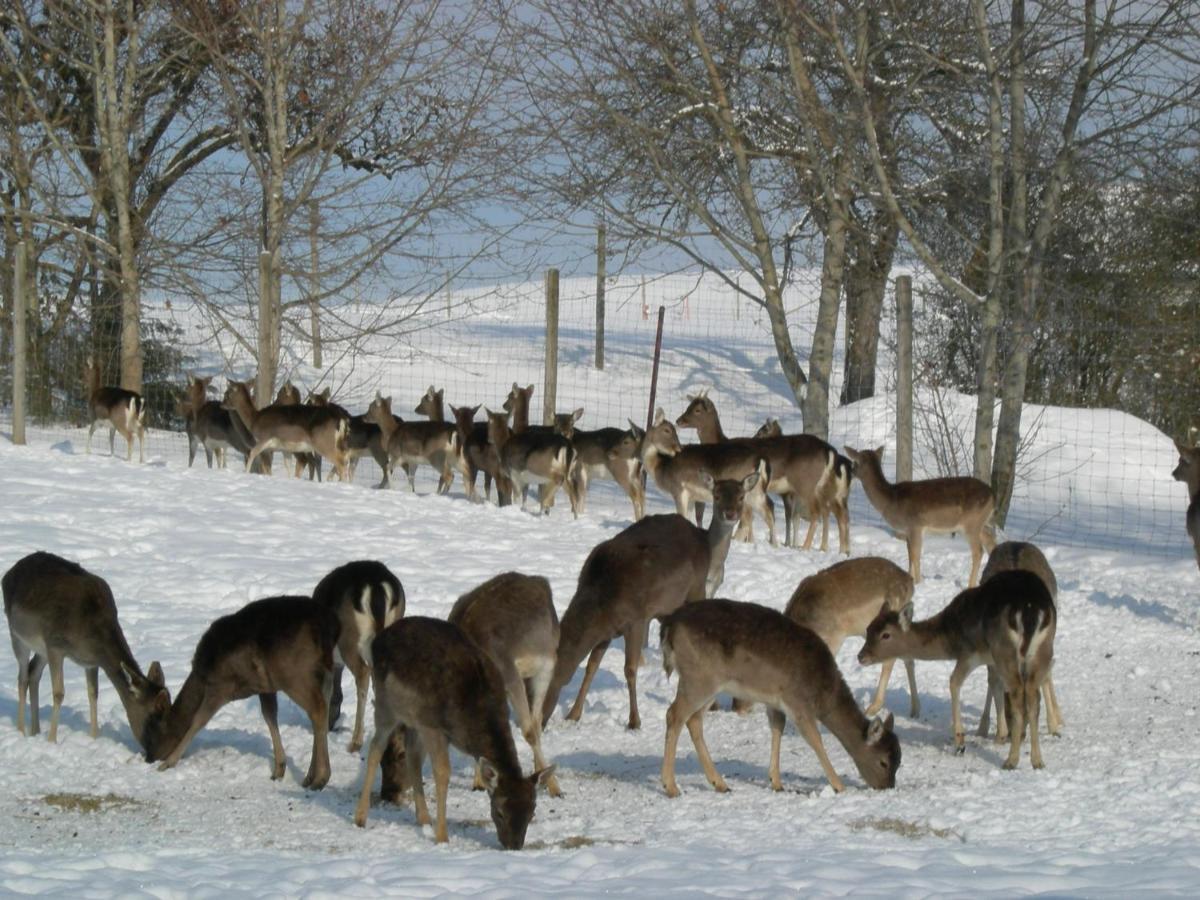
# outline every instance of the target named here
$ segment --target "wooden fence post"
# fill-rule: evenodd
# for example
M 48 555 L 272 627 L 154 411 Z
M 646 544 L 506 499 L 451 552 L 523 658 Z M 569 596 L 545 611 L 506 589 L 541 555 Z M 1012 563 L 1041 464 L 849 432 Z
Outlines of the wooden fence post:
M 543 407 L 543 424 L 549 426 L 553 425 L 556 408 L 559 316 L 559 269 L 551 268 L 546 271 L 545 284 L 546 314 Z
M 913 476 L 913 387 L 912 282 L 910 276 L 905 275 L 897 277 L 895 287 L 897 343 L 897 442 L 895 477 L 897 481 L 910 481 Z

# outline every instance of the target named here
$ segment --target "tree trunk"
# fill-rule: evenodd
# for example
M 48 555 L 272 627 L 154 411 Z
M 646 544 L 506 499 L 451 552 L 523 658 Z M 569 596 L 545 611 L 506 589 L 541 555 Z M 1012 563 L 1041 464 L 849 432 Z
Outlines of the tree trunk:
M 808 388 L 808 380 L 798 361 L 789 331 L 781 290 L 778 285 L 767 285 L 765 292 L 765 303 L 776 351 L 782 370 L 798 406 L 803 410 Z
M 846 209 L 843 203 L 845 182 L 843 174 L 847 166 L 843 163 L 837 178 L 836 194 L 831 206 L 823 247 L 823 262 L 817 320 L 813 338 L 809 367 L 809 383 L 804 405 L 804 432 L 827 440 L 829 432 L 829 391 L 837 326 L 845 267 L 847 223 Z
M 1008 515 L 1017 472 L 1016 471 L 1021 435 L 1020 427 L 1030 354 L 1033 343 L 1032 323 L 1027 319 L 1018 329 L 1012 350 L 1005 366 L 1001 395 L 1001 407 L 997 431 L 992 477 L 992 486 L 996 496 L 994 522 L 1002 528 Z
M 845 291 L 846 299 L 846 351 L 844 365 L 844 380 L 840 400 L 843 405 L 874 396 L 878 345 L 884 296 L 900 230 L 891 217 L 884 214 L 873 218 L 872 230 L 851 232 L 847 245 L 850 261 L 846 271 Z

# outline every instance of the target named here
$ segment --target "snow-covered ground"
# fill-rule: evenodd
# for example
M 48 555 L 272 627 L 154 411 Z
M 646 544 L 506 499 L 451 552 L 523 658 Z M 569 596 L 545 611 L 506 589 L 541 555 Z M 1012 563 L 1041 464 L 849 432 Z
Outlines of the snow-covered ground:
M 904 754 L 894 791 L 868 790 L 835 738 L 825 742 L 848 790 L 835 796 L 808 746 L 789 727 L 783 754 L 784 792 L 771 792 L 765 775 L 770 738 L 763 714 L 710 713 L 706 737 L 732 792 L 719 796 L 707 786 L 687 737 L 681 739 L 678 768 L 682 798 L 668 800 L 659 783 L 665 712 L 675 690 L 662 671 L 656 628 L 639 684 L 643 729 L 626 732 L 627 703 L 617 646 L 606 657 L 578 725 L 560 717 L 579 677 L 565 691 L 544 742 L 567 796 L 540 799 L 524 852 L 501 853 L 483 794 L 470 792 L 471 761 L 456 753 L 449 798 L 450 844 L 439 847 L 408 806 L 375 806 L 365 831 L 350 822 L 364 767 L 344 728 L 332 736 L 333 780 L 318 794 L 300 788 L 311 745 L 307 718 L 286 699 L 279 711 L 289 771 L 282 783 L 269 781 L 270 741 L 255 700 L 230 704 L 201 732 L 177 768 L 163 773 L 143 762 L 112 687 L 101 681 L 101 736 L 89 739 L 83 674 L 70 663 L 58 745 L 16 732 L 16 663 L 0 654 L 0 892 L 77 896 L 487 896 L 636 894 L 974 896 L 1038 893 L 1079 896 L 1194 895 L 1200 882 L 1200 754 L 1195 750 L 1200 696 L 1200 576 L 1190 555 L 1149 556 L 1136 547 L 1086 550 L 1046 543 L 1060 586 L 1055 680 L 1066 723 L 1063 736 L 1044 740 L 1045 768 L 1001 771 L 1002 748 L 971 735 L 964 757 L 951 752 L 947 681 L 950 663 L 918 664 L 923 715 L 913 722 L 899 675 L 888 695 Z M 432 478 L 419 481 L 419 494 L 185 467 L 177 440 L 142 466 L 83 452 L 83 432 L 48 437 L 35 431 L 29 448 L 0 439 L 0 571 L 33 550 L 46 549 L 79 561 L 111 583 L 129 642 L 142 665 L 161 659 L 172 692 L 182 685 L 196 641 L 211 620 L 263 595 L 309 591 L 327 570 L 351 558 L 381 558 L 402 578 L 411 614 L 446 615 L 457 595 L 510 567 L 549 578 L 559 610 L 565 609 L 587 551 L 629 524 L 628 502 L 612 488 L 595 491 L 585 517 L 573 522 L 561 501 L 549 518 L 465 502 L 458 483 L 448 497 L 431 496 Z M 782 608 L 800 578 L 834 561 L 835 556 L 759 544 L 733 546 L 722 594 Z M 927 540 L 917 614 L 938 610 L 965 584 L 969 558 L 961 541 Z M 853 555 L 880 554 L 903 564 L 905 547 L 863 516 L 862 488 L 854 487 Z M 851 639 L 838 660 L 859 701 L 866 702 L 879 673 L 854 661 L 860 642 Z M 968 729 L 976 722 L 985 690 L 980 670 L 963 691 Z M 876 441 L 881 435 L 866 427 L 846 440 Z M 43 722 L 50 706 L 48 679 L 43 680 Z M 1122 448 L 1101 448 L 1120 467 Z M 667 507 L 652 487 L 653 512 Z M 517 739 L 527 770 L 531 754 Z

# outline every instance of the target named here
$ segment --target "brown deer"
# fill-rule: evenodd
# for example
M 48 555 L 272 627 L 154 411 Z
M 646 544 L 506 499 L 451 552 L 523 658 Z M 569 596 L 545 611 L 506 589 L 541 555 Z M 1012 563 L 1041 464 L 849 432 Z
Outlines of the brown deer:
M 332 729 L 340 714 L 343 697 L 341 682 L 344 667 L 349 667 L 355 681 L 357 701 L 353 728 L 348 750 L 353 753 L 361 750 L 371 663 L 370 645 L 375 635 L 405 614 L 406 598 L 401 582 L 382 562 L 367 560 L 351 561 L 336 568 L 322 578 L 313 591 L 313 600 L 331 609 L 339 621 L 340 629 L 333 673 L 332 695 L 329 704 L 328 724 Z
M 645 432 L 631 421 L 629 430 L 610 427 L 593 430 L 584 430 L 572 427 L 584 410 L 580 408 L 572 414 L 570 434 L 564 434 L 572 441 L 578 461 L 573 474 L 580 512 L 584 511 L 589 484 L 592 479 L 605 478 L 616 482 L 631 500 L 635 522 L 645 516 L 645 491 L 642 478 L 641 445 Z
M 507 412 L 495 412 L 485 408 L 488 416 L 488 441 L 496 450 L 503 479 L 514 500 L 519 491 L 524 510 L 529 485 L 538 485 L 540 494 L 539 506 L 542 514 L 548 514 L 560 486 L 566 491 L 573 514 L 577 517 L 579 511 L 575 480 L 571 477 L 576 461 L 575 451 L 570 441 L 559 434 L 541 430 L 528 429 L 518 434 L 509 429 Z
M 990 553 L 980 581 L 985 582 L 1001 571 L 1023 570 L 1031 572 L 1041 578 L 1057 608 L 1057 581 L 1053 571 L 1042 551 L 1031 542 L 1009 542 L 998 543 Z M 990 707 L 995 704 L 997 712 L 997 741 L 1006 740 L 1008 733 L 1005 703 L 1002 704 L 1004 689 L 994 668 L 988 668 L 988 694 L 980 721 L 978 733 L 982 737 L 988 733 Z M 1063 724 L 1060 710 L 1053 684 L 1053 674 L 1048 672 L 1042 684 L 1042 699 L 1045 710 L 1048 732 L 1059 735 Z
M 153 662 L 145 676 L 131 653 L 119 623 L 112 592 L 105 581 L 75 563 L 46 552 L 36 552 L 23 557 L 6 572 L 0 582 L 18 673 L 17 727 L 21 734 L 39 734 L 39 684 L 44 667 L 49 663 L 52 689 L 52 707 L 48 738 L 55 743 L 64 691 L 64 658 L 85 668 L 91 738 L 98 737 L 98 672 L 102 669 L 114 687 L 124 708 L 135 740 L 146 748 L 146 722 L 168 709 L 170 701 L 159 662 Z M 30 706 L 30 727 L 26 732 L 25 711 L 27 693 Z
M 372 782 L 394 732 L 402 729 L 407 780 L 413 789 L 418 824 L 431 824 L 420 772 L 425 752 L 431 754 L 437 805 L 436 842 L 447 843 L 446 801 L 450 774 L 450 745 L 483 762 L 484 781 L 490 797 L 491 813 L 501 844 L 507 849 L 520 849 L 535 809 L 537 783 L 553 774 L 553 767 L 523 777 L 508 717 L 508 708 L 502 676 L 485 652 L 457 626 L 432 618 L 408 616 L 380 633 L 372 643 L 375 729 L 370 742 L 362 788 L 354 817 L 356 826 L 366 827 Z
M 214 621 L 201 638 L 194 653 L 192 668 L 169 711 L 147 723 L 146 758 L 164 770 L 176 765 L 197 733 L 227 703 L 258 695 L 273 745 L 272 780 L 282 779 L 286 770 L 286 759 L 277 724 L 278 692 L 282 691 L 308 714 L 314 732 L 310 765 L 302 786 L 316 790 L 323 788 L 331 775 L 327 741 L 329 698 L 332 687 L 333 655 L 339 634 L 339 621 L 331 609 L 306 597 L 282 596 L 253 601 L 238 611 Z
M 768 462 L 770 478 L 765 490 L 779 495 L 783 501 L 785 514 L 785 541 L 788 546 L 800 546 L 796 529 L 797 505 L 802 506 L 811 522 L 802 548 L 811 548 L 818 519 L 822 526 L 821 551 L 828 550 L 828 516 L 834 515 L 839 531 L 839 548 L 842 553 L 849 554 L 849 525 L 848 502 L 850 483 L 850 463 L 826 442 L 812 435 L 783 435 L 776 420 L 773 428 L 763 427 L 759 432 L 770 431 L 752 438 L 729 438 L 723 430 L 715 403 L 704 393 L 689 397 L 689 405 L 676 421 L 676 427 L 696 429 L 701 444 L 710 445 L 737 443 L 753 448 Z
M 474 418 L 480 407 L 456 407 L 451 404 L 450 408 L 455 418 L 455 425 L 464 459 L 467 496 L 473 502 L 479 502 L 476 481 L 479 473 L 483 472 L 485 498 L 490 500 L 493 480 L 497 482 L 497 500 L 500 506 L 507 505 L 511 500 L 510 495 L 501 489 L 502 476 L 498 453 L 488 440 L 488 422 L 475 422 Z
M 969 543 L 972 560 L 968 586 L 977 585 L 983 549 L 991 550 L 995 545 L 995 538 L 989 523 L 994 509 L 994 496 L 989 484 L 972 477 L 948 477 L 892 483 L 884 476 L 881 463 L 884 448 L 857 450 L 847 446 L 846 451 L 853 464 L 854 473 L 859 479 L 869 500 L 893 529 L 906 539 L 909 561 L 909 572 L 916 584 L 921 581 L 921 555 L 924 532 L 962 532 Z
M 753 437 L 758 438 L 779 437 L 783 436 L 783 429 L 778 419 L 770 417 L 756 431 Z
M 713 599 L 687 604 L 662 620 L 660 634 L 664 670 L 679 673 L 678 691 L 667 712 L 665 742 L 661 778 L 668 797 L 679 797 L 674 769 L 679 734 L 686 723 L 706 777 L 718 793 L 729 789 L 715 768 L 703 736 L 703 714 L 720 690 L 767 705 L 771 735 L 770 782 L 773 790 L 782 791 L 779 756 L 786 716 L 792 716 L 800 733 L 814 751 L 834 791 L 844 791 L 844 784 L 826 754 L 817 723 L 824 724 L 845 747 L 866 783 L 875 789 L 893 788 L 902 752 L 893 728 L 893 718 L 868 720 L 858 707 L 827 645 L 815 634 L 777 611 L 755 604 Z
M 668 614 L 686 602 L 714 595 L 723 581 L 724 566 L 735 524 L 741 519 L 746 494 L 754 488 L 759 476 L 754 472 L 740 480 L 715 481 L 704 472 L 714 504 L 713 516 L 706 532 L 679 515 L 649 515 L 593 548 L 580 571 L 576 592 L 563 616 L 555 672 L 542 707 L 543 724 L 551 717 L 559 695 L 584 658 L 588 660 L 581 686 L 567 719 L 578 721 L 589 686 L 611 641 L 620 635 L 624 640 L 626 678 L 630 703 L 628 728 L 640 728 L 636 691 L 636 677 L 649 620 Z
M 118 431 L 127 442 L 127 461 L 131 460 L 133 442 L 136 435 L 139 446 L 139 462 L 144 463 L 145 402 L 141 394 L 119 387 L 102 385 L 100 371 L 93 358 L 88 356 L 84 368 L 84 387 L 87 394 L 89 429 L 85 452 L 90 454 L 92 437 L 100 422 L 109 425 L 110 455 L 115 456 L 115 435 Z
M 715 480 L 742 479 L 752 471 L 761 475 L 753 490 L 747 497 L 742 519 L 735 536 L 747 541 L 752 539 L 751 512 L 757 509 L 767 522 L 772 544 L 775 540 L 773 504 L 766 495 L 765 488 L 769 473 L 766 460 L 753 448 L 734 443 L 681 446 L 675 426 L 666 417 L 662 409 L 658 408 L 651 428 L 646 432 L 642 442 L 642 463 L 660 489 L 674 499 L 678 514 L 687 516 L 694 503 L 697 526 L 701 523 L 705 504 L 713 500 L 700 473 L 707 473 Z
M 559 637 L 559 623 L 549 583 L 544 577 L 507 571 L 490 579 L 459 598 L 448 617 L 449 622 L 458 626 L 488 655 L 499 671 L 522 734 L 533 751 L 535 770 L 548 770 L 541 746 L 542 722 L 531 710 L 540 711 L 554 671 Z M 545 783 L 550 795 L 558 798 L 562 793 L 553 773 L 546 776 Z M 476 765 L 475 789 L 484 788 L 482 765 Z
M 183 406 L 186 414 L 186 427 L 189 444 L 189 469 L 193 464 L 197 451 L 203 447 L 209 469 L 213 468 L 214 456 L 219 469 L 226 467 L 226 452 L 231 449 L 246 457 L 253 447 L 253 439 L 239 417 L 224 408 L 219 401 L 207 399 L 207 393 L 213 377 L 190 376 Z M 261 456 L 259 463 L 267 459 Z
M 431 422 L 445 422 L 444 389 L 437 389 L 431 384 L 413 411 L 419 415 L 425 415 Z M 439 482 L 438 493 L 447 493 L 450 487 L 452 475 L 446 479 L 445 483 Z M 464 473 L 468 471 L 465 466 L 461 469 Z M 466 447 L 460 439 L 460 447 Z M 467 488 L 468 496 L 471 492 L 471 488 Z
M 1186 515 L 1186 529 L 1192 541 L 1198 566 L 1200 566 L 1200 446 L 1189 447 L 1177 441 L 1176 446 L 1180 455 L 1179 462 L 1172 474 L 1173 479 L 1186 483 L 1190 500 Z
M 459 468 L 465 483 L 467 474 L 455 426 L 445 422 L 425 421 L 402 421 L 392 414 L 391 398 L 377 394 L 363 419 L 380 427 L 382 441 L 388 456 L 385 481 L 390 484 L 392 470 L 398 460 L 407 477 L 411 492 L 415 492 L 415 477 L 418 466 L 424 464 L 432 467 L 439 472 L 438 492 L 443 493 L 449 488 L 455 467 Z
M 349 454 L 349 478 L 353 480 L 359 460 L 368 454 L 385 474 L 377 488 L 387 487 L 386 474 L 387 455 L 383 445 L 382 432 L 379 426 L 365 420 L 365 415 L 351 415 L 345 408 L 330 400 L 331 389 L 327 387 L 320 392 L 310 393 L 308 405 L 331 408 L 347 418 L 349 423 L 347 442 Z M 318 458 L 316 462 L 318 474 L 320 463 Z
M 981 664 L 994 667 L 1003 683 L 1012 712 L 1010 751 L 1003 767 L 1009 770 L 1017 766 L 1026 723 L 1030 723 L 1032 767 L 1043 768 L 1037 724 L 1040 687 L 1051 670 L 1056 622 L 1055 605 L 1042 578 L 1023 569 L 996 573 L 979 586 L 961 591 L 945 609 L 929 619 L 914 622 L 911 603 L 899 611 L 882 610 L 868 628 L 866 641 L 858 659 L 864 666 L 895 658 L 932 660 L 943 659 L 956 661 L 949 682 L 954 738 L 958 754 L 966 749 L 960 709 L 960 689 L 967 675 Z
M 294 453 L 317 453 L 332 463 L 342 481 L 348 481 L 348 420 L 333 410 L 304 406 L 283 406 L 276 404 L 257 410 L 252 401 L 248 384 L 230 380 L 223 401 L 223 407 L 239 415 L 255 442 L 246 462 L 247 471 L 264 451 L 279 450 Z

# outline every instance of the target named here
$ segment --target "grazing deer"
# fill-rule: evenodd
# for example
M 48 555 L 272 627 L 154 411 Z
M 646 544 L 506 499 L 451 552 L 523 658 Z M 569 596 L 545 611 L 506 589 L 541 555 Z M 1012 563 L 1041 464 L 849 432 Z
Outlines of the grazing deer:
M 884 448 L 857 450 L 847 446 L 845 450 L 852 461 L 854 474 L 858 477 L 870 502 L 897 533 L 906 539 L 909 561 L 909 572 L 916 584 L 921 581 L 920 562 L 924 532 L 963 532 L 969 544 L 972 562 L 967 586 L 977 586 L 983 548 L 990 550 L 996 545 L 989 521 L 994 509 L 994 495 L 987 483 L 972 477 L 948 477 L 892 483 L 884 476 L 881 463 Z
M 705 393 L 689 397 L 689 405 L 676 421 L 676 427 L 696 429 L 701 445 L 737 443 L 754 449 L 767 461 L 771 478 L 766 485 L 766 491 L 782 496 L 785 514 L 785 544 L 794 547 L 799 546 L 796 525 L 797 504 L 802 504 L 811 522 L 802 549 L 811 548 L 818 519 L 822 526 L 821 551 L 828 550 L 828 518 L 831 513 L 835 517 L 839 531 L 839 548 L 842 553 L 849 554 L 849 528 L 848 501 L 850 485 L 850 463 L 826 442 L 812 435 L 784 436 L 776 420 L 774 428 L 761 428 L 772 433 L 748 438 L 730 439 L 723 430 L 716 405 Z M 773 518 L 769 524 L 774 529 Z
M 523 736 L 533 751 L 535 770 L 548 770 L 541 746 L 542 725 L 540 713 L 554 670 L 559 639 L 559 623 L 548 581 L 543 577 L 507 572 L 490 579 L 459 598 L 448 617 L 449 622 L 458 626 L 488 655 L 499 671 Z M 549 795 L 561 797 L 561 790 L 553 773 L 544 779 Z M 475 789 L 485 787 L 480 763 L 476 768 Z
M 753 490 L 759 477 L 755 472 L 740 480 L 714 481 L 704 472 L 714 504 L 713 516 L 706 532 L 679 515 L 649 515 L 593 548 L 581 570 L 576 591 L 562 619 L 555 672 L 542 707 L 543 724 L 551 717 L 559 695 L 584 658 L 588 660 L 581 686 L 567 719 L 578 721 L 589 686 L 611 641 L 618 636 L 624 637 L 626 678 L 630 703 L 628 728 L 640 728 L 636 691 L 636 675 L 649 621 L 672 612 L 686 602 L 713 596 L 723 581 L 725 563 L 735 523 L 740 520 L 747 493 Z
M 499 505 L 508 505 L 512 498 L 500 487 L 503 481 L 498 453 L 488 440 L 488 422 L 475 422 L 474 418 L 480 407 L 456 407 L 451 404 L 450 408 L 455 418 L 455 425 L 463 455 L 465 470 L 464 477 L 468 498 L 473 502 L 479 502 L 476 486 L 477 475 L 482 472 L 484 476 L 484 487 L 485 497 L 490 500 L 493 480 L 497 482 L 497 498 Z
M 501 844 L 508 849 L 520 849 L 535 809 L 537 783 L 553 774 L 553 767 L 523 777 L 510 725 L 503 678 L 487 654 L 456 625 L 427 617 L 408 617 L 400 620 L 377 636 L 372 644 L 375 729 L 370 742 L 362 788 L 354 817 L 356 826 L 366 827 L 373 779 L 394 731 L 403 728 L 406 776 L 413 789 L 418 824 L 431 824 L 420 773 L 425 752 L 431 754 L 437 805 L 436 842 L 447 843 L 446 801 L 450 774 L 450 745 L 483 762 L 484 783 L 490 797 L 491 813 Z
M 747 497 L 742 519 L 735 536 L 747 541 L 752 539 L 751 510 L 758 510 L 768 523 L 771 543 L 775 542 L 773 504 L 766 495 L 765 488 L 769 474 L 767 462 L 755 449 L 735 443 L 681 446 L 675 426 L 666 417 L 663 409 L 657 408 L 653 424 L 642 440 L 642 463 L 660 489 L 674 499 L 678 514 L 687 516 L 694 503 L 697 526 L 701 524 L 704 507 L 712 498 L 701 473 L 707 473 L 715 480 L 741 479 L 751 472 L 758 472 L 760 477 L 753 490 Z
M 415 476 L 418 465 L 429 465 L 439 472 L 438 493 L 445 493 L 452 479 L 453 467 L 459 467 L 465 483 L 467 474 L 455 426 L 445 422 L 425 421 L 402 421 L 392 415 L 391 398 L 377 394 L 363 419 L 380 427 L 382 441 L 388 456 L 385 481 L 390 484 L 390 473 L 398 460 L 406 474 L 411 491 L 415 492 Z
M 98 736 L 98 672 L 102 669 L 117 691 L 136 741 L 146 748 L 146 722 L 168 709 L 170 701 L 159 662 L 153 662 L 145 676 L 131 653 L 118 620 L 117 610 L 110 588 L 104 580 L 72 562 L 46 552 L 36 552 L 23 557 L 6 572 L 0 582 L 18 673 L 17 727 L 21 734 L 39 734 L 39 686 L 43 670 L 49 663 L 52 688 L 52 707 L 48 738 L 55 743 L 64 690 L 63 659 L 69 659 L 85 668 L 91 738 Z M 25 711 L 27 693 L 30 705 L 30 727 L 26 732 Z
M 565 433 L 556 423 L 556 429 L 570 439 L 575 449 L 578 462 L 572 474 L 580 512 L 583 512 L 590 480 L 594 478 L 607 478 L 617 483 L 631 500 L 635 522 L 645 516 L 645 491 L 642 479 L 641 462 L 641 443 L 645 432 L 631 421 L 629 430 L 609 427 L 593 430 L 583 430 L 572 427 L 582 413 L 582 407 L 571 415 L 571 433 Z
M 276 404 L 257 411 L 251 398 L 248 384 L 230 380 L 223 401 L 223 406 L 238 415 L 254 439 L 254 446 L 247 458 L 246 465 L 247 471 L 264 451 L 279 450 L 294 453 L 317 453 L 331 462 L 342 481 L 348 481 L 348 451 L 347 444 L 348 420 L 332 410 L 306 406 L 283 406 Z
M 327 741 L 329 698 L 332 685 L 333 655 L 339 634 L 339 621 L 331 609 L 306 597 L 283 596 L 253 601 L 235 613 L 214 620 L 197 644 L 190 672 L 169 711 L 147 724 L 146 758 L 149 762 L 160 761 L 160 771 L 176 765 L 198 731 L 227 703 L 257 695 L 273 742 L 272 781 L 284 778 L 286 759 L 277 724 L 278 692 L 282 691 L 308 714 L 314 732 L 310 766 L 302 786 L 316 790 L 323 788 L 331 775 Z
M 347 418 L 349 423 L 347 443 L 349 454 L 349 478 L 353 480 L 359 459 L 369 454 L 384 474 L 377 488 L 387 487 L 386 473 L 387 455 L 383 445 L 382 432 L 379 426 L 366 420 L 364 415 L 351 415 L 345 408 L 330 400 L 331 389 L 327 387 L 320 392 L 310 394 L 308 402 L 312 406 L 329 407 Z M 318 476 L 320 469 L 320 462 L 318 458 L 317 463 Z
M 1037 724 L 1040 688 L 1051 669 L 1056 621 L 1055 605 L 1044 582 L 1038 575 L 1021 569 L 997 573 L 979 586 L 961 591 L 943 611 L 928 619 L 914 623 L 911 603 L 899 611 L 882 610 L 868 628 L 866 642 L 858 657 L 864 666 L 895 658 L 932 660 L 943 659 L 956 661 L 949 683 L 955 744 L 958 754 L 966 749 L 960 709 L 960 687 L 969 673 L 982 664 L 994 667 L 1003 683 L 1012 712 L 1010 751 L 1003 768 L 1010 769 L 1017 767 L 1026 722 L 1030 723 L 1032 767 L 1043 768 Z
M 1180 455 L 1179 463 L 1172 473 L 1174 479 L 1183 482 L 1187 485 L 1190 500 L 1186 515 L 1186 528 L 1193 544 L 1198 566 L 1200 566 L 1200 446 L 1189 447 L 1177 441 L 1176 446 Z
M 139 446 L 139 462 L 144 464 L 145 402 L 141 394 L 119 387 L 102 385 L 100 371 L 93 358 L 88 356 L 84 368 L 84 387 L 87 393 L 89 428 L 85 451 L 90 455 L 92 438 L 97 425 L 104 423 L 109 426 L 110 454 L 115 456 L 115 435 L 118 431 L 127 442 L 127 461 L 131 460 L 133 442 L 136 435 Z
M 495 448 L 506 488 L 510 485 L 513 499 L 519 490 L 524 510 L 529 485 L 538 485 L 540 490 L 540 510 L 542 514 L 548 514 L 560 486 L 565 489 L 574 516 L 578 517 L 578 500 L 575 480 L 571 477 L 576 461 L 575 451 L 569 440 L 557 433 L 528 429 L 518 435 L 509 428 L 507 412 L 494 412 L 487 408 L 489 443 Z
M 219 401 L 207 399 L 207 392 L 213 377 L 190 376 L 184 404 L 187 418 L 187 431 L 189 442 L 189 469 L 193 464 L 198 448 L 203 447 L 208 467 L 212 469 L 215 456 L 218 468 L 226 468 L 226 451 L 232 449 L 246 456 L 253 447 L 253 439 L 238 416 L 225 409 Z M 263 457 L 259 461 L 260 465 L 267 457 Z
M 841 792 L 845 787 L 826 754 L 817 723 L 824 724 L 849 752 L 866 784 L 876 789 L 893 788 L 902 752 L 893 728 L 893 718 L 868 720 L 858 707 L 827 646 L 816 634 L 774 610 L 755 604 L 713 599 L 685 605 L 662 620 L 660 635 L 666 674 L 679 673 L 677 693 L 668 709 L 661 779 L 668 797 L 680 796 L 674 773 L 678 736 L 686 723 L 708 782 L 720 793 L 729 789 L 715 768 L 703 736 L 703 714 L 719 691 L 767 704 L 771 738 L 770 781 L 772 789 L 782 791 L 779 756 L 783 729 L 789 715 L 816 755 L 834 791 Z
M 336 568 L 322 578 L 313 591 L 313 600 L 331 609 L 339 621 L 340 629 L 333 672 L 332 695 L 329 704 L 328 722 L 331 729 L 340 715 L 343 696 L 341 682 L 344 667 L 349 667 L 355 681 L 357 702 L 353 728 L 348 750 L 355 753 L 362 748 L 367 695 L 371 663 L 370 645 L 375 635 L 403 616 L 407 600 L 401 582 L 381 561 L 361 560 L 347 563 Z
M 997 544 L 990 553 L 980 581 L 985 582 L 1001 571 L 1022 570 L 1031 572 L 1040 577 L 1046 586 L 1052 600 L 1057 601 L 1057 581 L 1049 562 L 1039 548 L 1030 542 L 1009 542 Z M 988 694 L 980 721 L 978 735 L 985 736 L 988 732 L 990 708 L 994 703 L 997 713 L 997 741 L 1002 741 L 1008 737 L 1008 731 L 1005 705 L 1002 701 L 1004 692 L 995 668 L 988 668 Z M 1060 710 L 1053 684 L 1053 674 L 1048 672 L 1042 685 L 1042 695 L 1048 731 L 1057 736 L 1060 732 L 1063 724 Z

